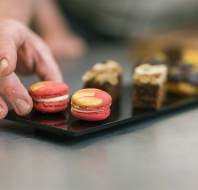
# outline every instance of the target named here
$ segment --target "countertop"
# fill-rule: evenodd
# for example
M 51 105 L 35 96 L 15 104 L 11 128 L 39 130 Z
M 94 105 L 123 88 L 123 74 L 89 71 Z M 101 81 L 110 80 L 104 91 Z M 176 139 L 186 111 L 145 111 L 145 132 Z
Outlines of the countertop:
M 0 121 L 0 190 L 107 190 L 168 190 L 192 190 L 197 189 L 198 183 L 197 177 L 198 173 L 198 109 L 194 108 L 186 111 L 157 119 L 131 127 L 129 125 L 117 130 L 97 134 L 69 142 L 68 140 L 46 135 L 36 134 L 27 126 L 21 126 L 15 123 L 4 121 Z M 70 63 L 61 63 L 60 65 L 64 74 L 65 80 L 71 87 L 71 92 L 77 89 L 81 86 L 80 79 L 82 74 L 94 63 L 108 58 L 114 59 L 122 63 L 125 69 L 125 81 L 129 83 L 132 63 L 128 57 L 127 52 L 127 47 L 124 45 L 116 45 L 99 45 L 90 49 L 89 53 L 81 61 Z M 34 76 L 21 79 L 28 85 L 38 79 Z M 77 68 L 79 64 L 82 64 L 81 70 Z

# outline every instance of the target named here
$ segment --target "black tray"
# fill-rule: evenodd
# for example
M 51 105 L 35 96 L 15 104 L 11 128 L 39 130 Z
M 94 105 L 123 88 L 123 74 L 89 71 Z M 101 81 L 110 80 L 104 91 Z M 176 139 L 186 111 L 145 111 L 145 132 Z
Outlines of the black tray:
M 122 88 L 123 93 L 121 98 L 119 102 L 115 103 L 112 108 L 112 112 L 110 117 L 106 120 L 101 122 L 87 122 L 78 120 L 72 117 L 69 111 L 69 109 L 65 112 L 54 114 L 42 114 L 34 111 L 26 117 L 21 117 L 17 116 L 13 110 L 9 111 L 8 115 L 6 119 L 8 120 L 17 122 L 22 124 L 26 124 L 31 127 L 49 132 L 61 134 L 73 137 L 75 137 L 97 132 L 98 131 L 106 130 L 110 128 L 114 128 L 117 127 L 121 128 L 123 124 L 130 123 L 132 127 L 136 122 L 145 122 L 149 119 L 158 117 L 163 115 L 172 113 L 181 110 L 185 108 L 189 108 L 198 105 L 198 97 L 184 97 L 172 95 L 168 95 L 166 101 L 164 105 L 160 110 L 156 111 L 138 111 L 133 109 L 131 98 L 131 86 L 129 85 Z

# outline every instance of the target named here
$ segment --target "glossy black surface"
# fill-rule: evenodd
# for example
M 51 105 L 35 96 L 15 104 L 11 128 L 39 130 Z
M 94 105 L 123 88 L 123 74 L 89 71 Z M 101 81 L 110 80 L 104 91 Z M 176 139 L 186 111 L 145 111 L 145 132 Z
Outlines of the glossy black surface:
M 143 111 L 133 110 L 131 98 L 131 85 L 126 85 L 122 90 L 122 96 L 119 102 L 113 104 L 112 109 L 111 115 L 107 120 L 98 122 L 91 122 L 83 121 L 73 118 L 70 113 L 69 109 L 65 112 L 54 114 L 44 114 L 34 111 L 26 117 L 20 117 L 15 114 L 14 111 L 10 111 L 6 119 L 9 120 L 19 122 L 25 124 L 29 124 L 26 126 L 29 126 L 50 132 L 62 134 L 70 136 L 80 136 L 115 127 L 122 127 L 122 124 L 131 123 L 131 124 L 138 122 L 145 122 L 149 119 L 174 112 L 182 109 L 194 106 L 198 104 L 198 97 L 179 97 L 171 95 L 168 95 L 165 103 L 163 107 L 158 111 Z

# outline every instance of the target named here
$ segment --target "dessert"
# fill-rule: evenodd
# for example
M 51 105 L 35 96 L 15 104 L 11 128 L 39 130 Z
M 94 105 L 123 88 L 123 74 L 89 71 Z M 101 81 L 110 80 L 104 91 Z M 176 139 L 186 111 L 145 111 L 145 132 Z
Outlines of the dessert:
M 182 49 L 179 45 L 172 46 L 174 45 L 170 46 L 169 46 L 163 49 L 162 51 L 165 55 L 167 60 L 167 63 L 171 64 L 175 64 L 176 63 L 182 58 L 182 52 L 183 54 Z
M 198 48 L 185 48 L 183 51 L 183 60 L 182 58 L 183 62 L 184 62 L 188 64 L 191 64 L 197 67 L 198 67 Z
M 133 104 L 135 108 L 146 109 L 160 109 L 162 105 L 166 95 L 165 84 L 167 77 L 167 66 L 163 64 L 159 65 L 141 64 L 143 65 L 138 66 L 134 69 L 133 82 Z
M 197 66 L 188 63 L 184 63 L 182 62 L 177 65 L 169 67 L 168 77 L 167 90 L 171 93 L 183 95 L 193 96 L 198 94 L 198 70 Z
M 92 88 L 88 88 L 86 89 L 82 89 L 78 91 L 72 96 L 71 101 L 71 112 L 73 116 L 79 119 L 89 121 L 98 121 L 103 120 L 109 117 L 111 111 L 110 108 L 112 103 L 112 99 L 110 95 L 104 91 L 97 89 Z
M 69 99 L 68 90 L 68 86 L 64 83 L 49 81 L 45 81 L 43 82 L 39 82 L 34 84 L 30 86 L 29 92 L 33 100 L 34 105 L 33 103 L 35 109 L 41 112 L 46 113 L 53 113 L 62 111 L 66 109 L 68 104 Z
M 122 77 L 122 67 L 116 62 L 112 60 L 107 60 L 100 63 L 95 64 L 92 68 L 83 75 L 82 80 L 84 83 L 84 88 L 95 88 L 103 90 L 110 94 L 112 97 L 113 101 L 115 101 L 119 99 L 121 89 Z
M 169 65 L 168 80 L 167 86 L 167 90 L 171 93 L 182 95 L 189 95 L 187 96 L 197 95 L 198 93 L 198 60 L 197 49 L 191 48 L 193 49 L 188 48 L 184 48 L 182 52 L 182 56 L 179 61 L 175 64 Z

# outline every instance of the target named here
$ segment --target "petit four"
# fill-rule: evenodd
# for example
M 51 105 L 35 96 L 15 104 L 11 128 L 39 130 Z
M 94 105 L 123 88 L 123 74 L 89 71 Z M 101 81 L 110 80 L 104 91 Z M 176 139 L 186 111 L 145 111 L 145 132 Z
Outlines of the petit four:
M 94 66 L 83 75 L 82 80 L 84 83 L 84 88 L 95 88 L 103 90 L 110 94 L 112 96 L 113 100 L 114 101 L 118 100 L 120 95 L 122 79 L 122 67 L 116 62 L 112 60 L 107 60 L 100 63 L 95 64 Z
M 167 66 L 163 64 L 159 65 L 154 65 L 146 64 L 146 63 L 136 67 L 134 70 L 133 79 L 133 105 L 135 108 L 146 109 L 160 109 L 164 101 L 166 94 L 166 90 L 165 85 L 167 78 Z
M 36 111 L 37 110 L 44 113 L 53 113 L 62 111 L 66 109 L 69 101 L 68 87 L 65 83 L 50 81 L 45 81 L 43 82 L 39 82 L 31 85 L 29 89 L 29 92 L 33 100 L 33 104 Z
M 73 116 L 79 119 L 89 121 L 97 121 L 104 120 L 109 117 L 111 111 L 110 108 L 112 103 L 112 99 L 110 95 L 106 92 L 98 89 L 92 88 L 88 88 L 86 89 L 82 89 L 73 94 L 72 98 L 71 99 L 71 112 Z

